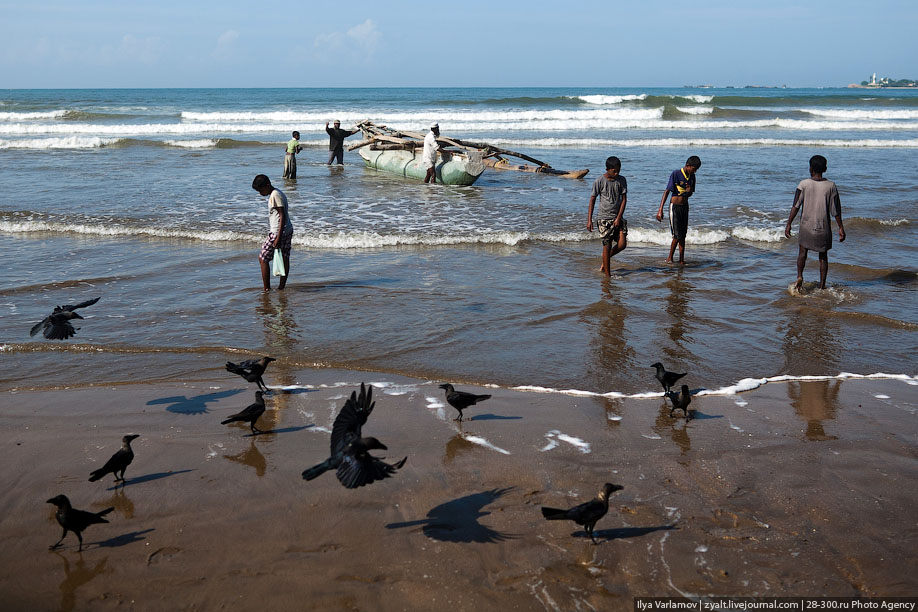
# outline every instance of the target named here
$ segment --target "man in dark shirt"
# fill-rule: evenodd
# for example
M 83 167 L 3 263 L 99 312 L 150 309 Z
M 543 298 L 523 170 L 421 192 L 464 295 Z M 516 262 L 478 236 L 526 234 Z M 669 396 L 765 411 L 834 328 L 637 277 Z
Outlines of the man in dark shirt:
M 337 164 L 343 164 L 343 144 L 345 138 L 356 133 L 358 129 L 350 130 L 340 129 L 340 121 L 335 120 L 331 129 L 327 121 L 325 128 L 330 138 L 329 147 L 330 152 L 327 165 L 331 165 L 334 159 L 337 158 Z

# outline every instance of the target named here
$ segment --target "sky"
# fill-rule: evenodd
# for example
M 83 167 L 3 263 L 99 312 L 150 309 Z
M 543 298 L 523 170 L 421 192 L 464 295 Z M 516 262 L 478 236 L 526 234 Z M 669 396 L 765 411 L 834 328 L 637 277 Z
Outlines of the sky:
M 0 89 L 146 87 L 680 87 L 686 85 L 786 85 L 790 87 L 833 87 L 866 80 L 871 75 L 918 79 L 918 2 L 911 0 L 772 0 L 764 3 L 739 0 L 668 1 L 502 2 L 473 0 L 421 2 L 344 0 L 324 2 L 274 0 L 261 2 L 195 0 L 0 2 Z

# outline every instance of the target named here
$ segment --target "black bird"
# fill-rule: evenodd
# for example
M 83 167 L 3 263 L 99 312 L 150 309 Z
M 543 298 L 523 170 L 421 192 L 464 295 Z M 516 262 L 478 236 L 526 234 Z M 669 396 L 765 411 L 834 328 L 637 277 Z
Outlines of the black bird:
M 79 553 L 82 549 L 82 532 L 90 525 L 110 522 L 102 517 L 113 511 L 113 506 L 97 513 L 83 511 L 72 508 L 70 501 L 65 495 L 58 495 L 46 501 L 58 507 L 55 515 L 58 522 L 64 530 L 61 539 L 49 548 L 56 549 L 64 539 L 69 531 L 74 532 L 79 539 Z
M 672 416 L 673 411 L 677 409 L 683 410 L 687 419 L 688 417 L 688 407 L 691 402 L 691 394 L 688 385 L 683 384 L 681 387 L 681 394 L 673 391 L 668 392 L 667 394 L 673 405 L 672 409 L 670 411 L 670 416 Z
M 592 532 L 596 523 L 607 513 L 609 504 L 609 497 L 614 491 L 623 490 L 622 486 L 609 483 L 605 483 L 602 489 L 594 499 L 566 510 L 541 506 L 542 515 L 548 520 L 571 520 L 584 527 L 594 544 L 597 544 Z
M 30 336 L 35 336 L 39 331 L 43 331 L 43 336 L 48 339 L 59 340 L 67 339 L 75 335 L 76 330 L 71 323 L 71 319 L 84 319 L 74 310 L 95 304 L 101 298 L 97 297 L 77 304 L 72 305 L 56 306 L 50 315 L 32 327 L 30 332 Z
M 222 421 L 221 424 L 226 424 L 234 422 L 248 422 L 253 434 L 265 433 L 255 427 L 255 423 L 265 411 L 265 404 L 262 391 L 255 392 L 255 402 L 239 412 Z
M 124 474 L 126 469 L 132 462 L 134 458 L 134 454 L 130 442 L 139 437 L 139 435 L 125 435 L 122 439 L 122 447 L 105 463 L 103 467 L 92 472 L 88 481 L 97 481 L 109 473 L 115 475 L 115 482 L 124 481 Z M 118 474 L 119 470 L 121 474 L 119 479 Z
M 664 389 L 664 393 L 669 393 L 672 385 L 682 377 L 686 376 L 686 373 L 680 373 L 668 372 L 660 362 L 656 362 L 650 366 L 656 368 L 656 378 L 662 385 Z
M 478 395 L 461 391 L 456 391 L 452 384 L 446 383 L 438 386 L 446 391 L 445 392 L 447 402 L 459 412 L 459 417 L 454 420 L 463 421 L 463 410 L 482 401 L 489 399 L 492 395 L 488 394 Z
M 372 385 L 367 389 L 361 382 L 360 396 L 354 390 L 335 419 L 331 436 L 331 456 L 325 461 L 304 471 L 302 475 L 305 480 L 311 480 L 331 469 L 337 469 L 337 479 L 347 488 L 357 488 L 389 477 L 405 464 L 407 457 L 394 464 L 388 464 L 380 459 L 369 454 L 370 450 L 376 449 L 387 450 L 387 447 L 374 437 L 361 437 L 361 430 L 376 404 L 372 400 Z
M 259 388 L 267 393 L 268 389 L 263 380 L 262 376 L 269 363 L 277 360 L 266 356 L 260 359 L 252 359 L 241 362 L 237 364 L 228 361 L 225 366 L 227 371 L 241 376 L 248 382 L 256 382 Z

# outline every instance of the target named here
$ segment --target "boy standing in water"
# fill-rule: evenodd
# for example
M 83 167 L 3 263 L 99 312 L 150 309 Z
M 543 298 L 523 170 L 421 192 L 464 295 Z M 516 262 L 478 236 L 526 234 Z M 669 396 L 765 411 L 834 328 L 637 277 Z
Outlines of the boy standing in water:
M 260 174 L 253 179 L 252 187 L 262 196 L 268 196 L 269 224 L 269 234 L 262 246 L 259 258 L 264 291 L 270 291 L 270 273 L 269 266 L 273 259 L 275 251 L 280 247 L 286 274 L 280 277 L 278 289 L 284 290 L 290 270 L 290 254 L 294 229 L 288 213 L 287 197 L 278 189 L 274 188 L 266 175 Z
M 839 241 L 844 242 L 846 235 L 842 221 L 840 199 L 835 183 L 822 177 L 827 168 L 827 159 L 819 154 L 810 158 L 809 165 L 811 178 L 805 179 L 798 184 L 790 213 L 785 230 L 785 236 L 789 238 L 791 234 L 791 225 L 798 212 L 802 208 L 799 230 L 799 248 L 797 260 L 797 277 L 794 290 L 800 291 L 803 283 L 803 273 L 809 250 L 813 250 L 819 253 L 820 276 L 819 289 L 825 289 L 828 269 L 827 251 L 832 247 L 832 237 L 830 215 L 835 217 L 838 227 Z
M 687 159 L 685 166 L 672 172 L 662 198 L 656 218 L 659 223 L 663 220 L 663 209 L 668 195 L 672 193 L 670 201 L 670 216 L 671 232 L 673 237 L 668 257 L 665 262 L 672 263 L 675 250 L 679 246 L 679 264 L 684 266 L 684 252 L 688 221 L 689 209 L 688 200 L 695 191 L 695 174 L 701 166 L 700 158 L 693 155 Z
M 627 202 L 627 180 L 619 174 L 622 162 L 616 156 L 609 156 L 605 162 L 606 172 L 594 182 L 589 202 L 587 228 L 588 232 L 593 232 L 593 211 L 597 195 L 600 201 L 597 217 L 597 224 L 603 244 L 602 258 L 600 271 L 608 277 L 610 273 L 610 261 L 612 257 L 626 248 L 628 228 L 623 215 Z
M 288 179 L 296 179 L 297 170 L 296 155 L 301 152 L 302 148 L 299 142 L 300 135 L 298 131 L 292 131 L 292 138 L 286 145 L 285 163 L 284 166 L 283 178 Z

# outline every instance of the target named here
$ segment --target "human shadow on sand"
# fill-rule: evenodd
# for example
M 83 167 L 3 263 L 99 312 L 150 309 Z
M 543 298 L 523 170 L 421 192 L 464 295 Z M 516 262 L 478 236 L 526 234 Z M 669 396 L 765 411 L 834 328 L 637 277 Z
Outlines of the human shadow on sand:
M 475 421 L 498 420 L 520 420 L 524 417 L 518 416 L 508 416 L 489 414 L 480 414 L 464 420 L 469 421 Z
M 429 511 L 425 519 L 385 525 L 387 529 L 396 529 L 420 526 L 425 536 L 438 541 L 466 543 L 494 543 L 518 537 L 512 534 L 502 533 L 479 523 L 478 519 L 491 513 L 481 510 L 514 488 L 495 489 L 465 496 L 439 505 Z
M 658 531 L 662 531 L 675 530 L 680 529 L 675 525 L 664 525 L 653 527 L 633 527 L 598 530 L 593 530 L 594 537 L 598 540 L 607 541 L 630 538 L 639 537 Z M 572 537 L 585 538 L 589 538 L 589 535 L 584 531 L 578 531 L 571 534 Z
M 130 486 L 164 478 L 193 471 L 192 469 L 186 469 L 184 470 L 179 470 L 149 474 L 129 479 L 123 482 L 120 482 L 106 490 L 113 491 L 119 488 Z
M 169 404 L 166 408 L 167 411 L 179 414 L 191 415 L 198 414 L 203 414 L 208 412 L 207 404 L 216 402 L 222 399 L 236 395 L 245 392 L 245 389 L 235 389 L 190 397 L 182 396 L 172 396 L 148 401 L 146 405 L 151 406 Z
M 97 546 L 104 548 L 119 547 L 131 544 L 145 540 L 144 534 L 154 531 L 154 527 L 140 531 L 135 531 L 124 534 L 102 541 L 93 543 Z

